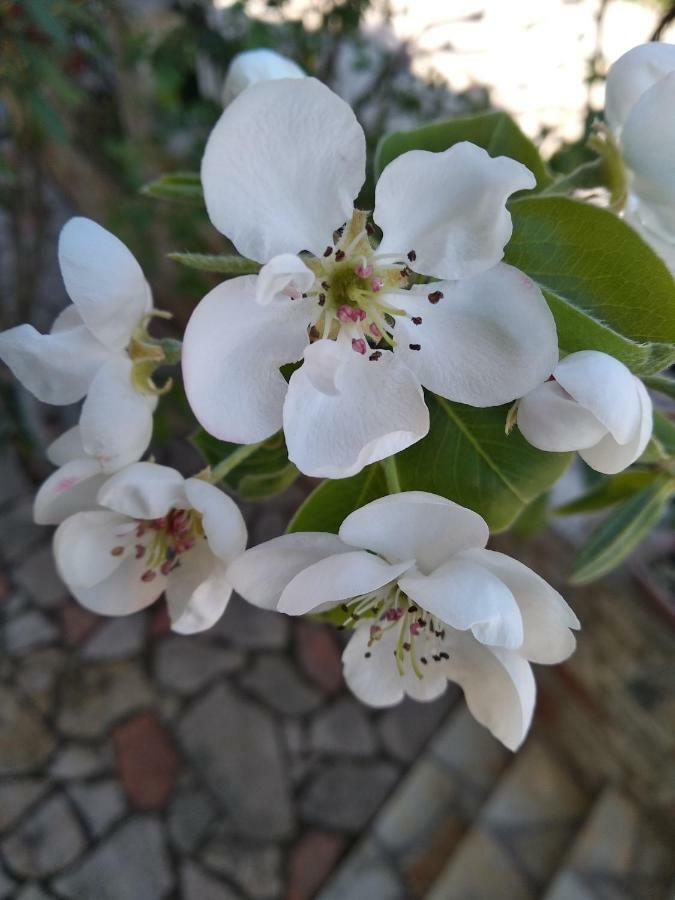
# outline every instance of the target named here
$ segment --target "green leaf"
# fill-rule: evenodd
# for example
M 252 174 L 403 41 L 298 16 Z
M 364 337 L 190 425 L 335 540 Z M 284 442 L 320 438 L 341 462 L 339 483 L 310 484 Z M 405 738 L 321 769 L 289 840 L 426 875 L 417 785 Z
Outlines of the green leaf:
M 251 447 L 250 451 L 223 477 L 222 482 L 241 497 L 248 500 L 261 500 L 285 490 L 299 475 L 297 468 L 289 461 L 283 434 L 280 432 L 258 446 Z M 237 455 L 241 456 L 245 446 L 221 441 L 200 428 L 191 438 L 191 442 L 200 452 L 209 466 L 214 467 Z
M 203 206 L 203 193 L 199 174 L 191 172 L 176 172 L 164 175 L 141 187 L 140 192 L 146 195 L 157 198 L 184 202 Z
M 652 436 L 648 445 L 640 459 L 644 463 L 655 463 L 668 461 L 675 458 L 675 422 L 660 411 L 655 410 L 653 416 L 653 429 Z
M 549 184 L 552 179 L 537 149 L 508 114 L 498 111 L 462 118 L 457 118 L 432 124 L 406 132 L 394 132 L 384 136 L 378 144 L 375 159 L 376 178 L 390 162 L 403 153 L 417 149 L 435 152 L 443 151 L 460 141 L 468 141 L 484 148 L 492 156 L 508 156 L 525 164 L 535 175 L 539 189 Z
M 260 264 L 246 258 L 232 255 L 215 255 L 185 252 L 172 252 L 167 255 L 172 260 L 188 267 L 211 272 L 235 275 L 256 274 L 261 268 Z
M 421 490 L 435 493 L 475 510 L 485 518 L 492 532 L 505 530 L 530 503 L 557 481 L 571 460 L 572 454 L 547 453 L 536 449 L 526 442 L 516 429 L 507 436 L 504 431 L 508 406 L 480 409 L 452 402 L 427 393 L 431 422 L 430 432 L 424 439 L 395 457 L 402 490 Z
M 670 497 L 675 490 L 675 479 L 661 479 L 650 487 L 636 494 L 618 509 L 609 515 L 592 534 L 575 560 L 570 579 L 571 583 L 582 584 L 595 580 L 617 566 L 650 532 L 658 522 L 665 510 Z
M 299 508 L 288 527 L 288 532 L 307 531 L 321 531 L 337 533 L 342 522 L 352 511 L 388 493 L 386 481 L 382 468 L 378 463 L 368 467 L 357 475 L 344 479 L 324 481 L 314 490 Z
M 670 377 L 669 375 L 656 375 L 645 377 L 643 380 L 646 386 L 672 399 L 675 399 L 675 378 Z
M 649 486 L 659 477 L 659 473 L 654 470 L 633 469 L 607 478 L 603 478 L 587 492 L 554 510 L 555 514 L 565 516 L 593 512 L 613 506 Z
M 510 205 L 514 226 L 513 236 L 506 250 L 505 260 L 528 274 L 542 289 L 556 320 L 560 347 L 567 353 L 585 349 L 601 350 L 617 357 L 634 372 L 641 375 L 656 373 L 675 361 L 675 281 L 665 265 L 628 225 L 607 210 L 566 198 L 541 196 L 514 200 Z

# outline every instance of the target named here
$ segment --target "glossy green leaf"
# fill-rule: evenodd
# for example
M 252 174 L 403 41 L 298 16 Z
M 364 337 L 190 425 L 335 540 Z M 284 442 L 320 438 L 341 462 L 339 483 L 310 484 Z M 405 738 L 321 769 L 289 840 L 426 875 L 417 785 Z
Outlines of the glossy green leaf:
M 215 467 L 231 458 L 237 464 L 223 477 L 222 482 L 241 497 L 248 500 L 261 500 L 285 490 L 299 475 L 297 468 L 289 462 L 285 442 L 280 432 L 258 446 L 248 448 L 242 445 L 220 441 L 200 428 L 191 438 L 193 445 L 198 449 L 209 466 Z
M 665 462 L 675 458 L 675 422 L 659 410 L 655 410 L 653 418 L 653 432 L 650 441 L 639 462 L 648 463 Z
M 424 439 L 396 456 L 396 463 L 403 490 L 422 490 L 439 494 L 476 511 L 485 518 L 492 532 L 505 530 L 529 504 L 556 482 L 571 460 L 571 454 L 545 453 L 529 445 L 516 429 L 507 436 L 504 431 L 508 406 L 480 409 L 452 402 L 427 394 L 431 420 L 430 432 Z
M 181 252 L 172 252 L 167 255 L 172 260 L 188 267 L 211 272 L 235 275 L 256 274 L 261 268 L 260 264 L 256 262 L 243 257 L 230 255 L 215 255 L 199 253 Z
M 192 172 L 176 172 L 165 174 L 141 187 L 141 193 L 155 198 L 179 201 L 203 206 L 203 193 L 199 174 Z
M 555 513 L 562 516 L 589 513 L 608 508 L 617 504 L 649 486 L 659 477 L 659 473 L 652 469 L 633 469 L 609 477 L 603 478 L 587 492 L 555 509 Z
M 324 481 L 313 491 L 297 511 L 288 528 L 289 532 L 306 531 L 321 531 L 337 533 L 342 522 L 352 511 L 388 493 L 386 481 L 382 468 L 378 463 L 368 467 L 356 476 L 344 479 Z
M 510 204 L 514 225 L 513 236 L 506 250 L 505 260 L 526 272 L 542 289 L 556 319 L 560 348 L 567 353 L 585 349 L 597 349 L 618 357 L 637 374 L 654 374 L 675 361 L 675 281 L 665 265 L 631 228 L 607 210 L 566 198 L 541 196 L 515 200 Z
M 620 564 L 637 545 L 646 538 L 662 516 L 675 489 L 675 480 L 661 478 L 652 485 L 636 494 L 608 516 L 592 534 L 575 560 L 570 581 L 577 584 L 591 582 L 610 571 Z
M 655 375 L 643 378 L 645 385 L 649 388 L 675 400 L 675 378 L 668 375 Z
M 508 156 L 525 164 L 535 176 L 540 188 L 550 183 L 552 179 L 536 147 L 507 113 L 497 111 L 435 123 L 405 132 L 394 132 L 384 136 L 378 144 L 375 159 L 376 178 L 390 162 L 403 153 L 417 149 L 440 152 L 461 141 L 468 141 L 484 148 L 492 156 Z

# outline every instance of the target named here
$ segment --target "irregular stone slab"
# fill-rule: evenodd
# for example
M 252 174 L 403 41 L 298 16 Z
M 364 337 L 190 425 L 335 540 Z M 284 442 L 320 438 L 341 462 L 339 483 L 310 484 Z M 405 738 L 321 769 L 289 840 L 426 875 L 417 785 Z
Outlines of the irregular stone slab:
M 4 687 L 0 687 L 0 775 L 24 773 L 42 767 L 55 747 L 55 739 L 53 735 L 33 708 L 21 701 L 15 693 Z
M 39 885 L 33 884 L 26 884 L 20 892 L 13 897 L 13 900 L 52 900 L 51 895 L 47 894 Z
M 246 602 L 238 596 L 233 596 L 224 614 L 209 632 L 209 636 L 224 639 L 240 647 L 254 649 L 277 649 L 286 645 L 289 629 L 289 623 L 285 617 L 275 612 L 260 609 Z
M 276 846 L 257 847 L 233 841 L 225 835 L 216 835 L 208 843 L 200 855 L 201 859 L 207 867 L 218 873 L 225 875 L 232 881 L 252 900 L 276 900 L 283 894 L 281 871 L 282 859 L 280 847 Z
M 58 575 L 54 562 L 51 544 L 47 544 L 34 552 L 16 569 L 14 575 L 16 583 L 25 590 L 36 604 L 44 608 L 52 608 L 60 605 L 68 595 L 68 591 Z
M 34 650 L 21 659 L 17 665 L 16 680 L 21 692 L 31 700 L 41 710 L 51 716 L 54 710 L 56 689 L 61 675 L 68 663 L 68 655 L 56 646 L 44 649 Z
M 103 834 L 122 816 L 126 809 L 126 802 L 120 786 L 114 781 L 109 780 L 91 784 L 75 784 L 70 787 L 68 793 L 71 798 L 76 805 L 94 837 L 99 837 Z
M 76 744 L 66 745 L 57 755 L 49 767 L 49 776 L 55 780 L 66 780 L 82 778 L 100 774 L 112 768 L 113 758 L 110 746 L 106 744 L 96 750 L 89 747 Z
M 371 839 L 366 838 L 350 855 L 345 864 L 340 867 L 335 877 L 331 878 L 325 888 L 316 895 L 316 900 L 352 900 L 370 898 L 374 900 L 409 900 L 410 896 L 394 869 Z
M 329 626 L 305 621 L 294 622 L 295 651 L 298 661 L 305 674 L 321 688 L 326 694 L 333 694 L 338 692 L 342 686 L 343 681 L 342 672 L 341 649 L 335 636 Z
M 183 764 L 176 750 L 171 736 L 153 712 L 139 714 L 116 728 L 113 733 L 117 764 L 122 785 L 132 805 L 137 809 L 150 810 L 163 808 L 176 782 Z
M 145 631 L 146 621 L 145 614 L 141 612 L 134 615 L 120 617 L 105 621 L 95 632 L 82 648 L 81 653 L 82 658 L 89 660 L 103 660 L 121 658 L 134 655 L 141 650 L 145 642 Z
M 160 641 L 155 654 L 155 671 L 161 684 L 181 694 L 190 695 L 220 675 L 228 674 L 241 668 L 245 660 L 245 653 L 237 648 L 225 648 L 213 646 L 197 636 L 188 637 L 173 635 Z
M 9 900 L 9 898 L 16 898 L 16 884 L 0 867 L 0 900 Z
M 241 679 L 242 685 L 270 707 L 285 715 L 297 716 L 307 713 L 317 708 L 322 703 L 322 697 L 318 690 L 305 683 L 290 662 L 285 657 L 264 655 L 257 658 L 252 668 Z
M 164 835 L 160 826 L 154 818 L 139 816 L 126 822 L 101 843 L 71 871 L 55 880 L 54 886 L 59 895 L 76 900 L 92 899 L 99 900 L 161 900 L 167 897 L 173 886 L 170 863 L 164 844 Z
M 334 833 L 317 831 L 308 831 L 295 843 L 290 852 L 288 867 L 288 900 L 311 900 L 333 869 L 344 849 L 347 842 L 345 837 Z
M 182 743 L 195 768 L 222 802 L 232 821 L 234 829 L 243 836 L 264 839 L 276 839 L 288 836 L 292 832 L 294 820 L 286 769 L 280 737 L 271 716 L 257 705 L 241 697 L 229 686 L 218 684 L 206 696 L 193 704 L 182 718 L 179 730 Z
M 64 868 L 82 853 L 86 845 L 81 829 L 65 797 L 59 794 L 44 802 L 13 832 L 1 843 L 4 856 L 11 868 L 22 876 L 39 878 L 50 875 Z
M 131 661 L 116 661 L 89 665 L 68 673 L 62 683 L 62 705 L 58 721 L 60 730 L 66 735 L 79 738 L 94 738 L 102 735 L 115 720 L 153 702 L 152 690 L 139 664 Z
M 460 689 L 450 684 L 442 696 L 431 702 L 418 702 L 406 697 L 402 702 L 384 712 L 379 719 L 378 728 L 383 742 L 389 754 L 404 762 L 413 762 L 431 736 L 438 727 L 453 704 L 461 694 Z
M 395 765 L 385 762 L 352 762 L 340 761 L 324 767 L 310 783 L 301 801 L 301 814 L 308 823 L 347 832 L 357 832 L 365 825 L 378 808 L 398 778 L 399 772 Z
M 363 757 L 372 756 L 376 749 L 377 744 L 369 718 L 361 705 L 350 698 L 342 698 L 326 709 L 319 712 L 313 720 L 310 731 L 310 741 L 314 750 L 331 754 Z
M 35 524 L 33 520 L 33 500 L 26 500 L 11 509 L 0 517 L 0 556 L 6 561 L 12 563 L 29 553 L 30 549 L 45 538 L 44 528 Z
M 4 639 L 7 652 L 11 654 L 21 654 L 37 647 L 45 646 L 55 641 L 59 634 L 58 630 L 46 616 L 37 610 L 30 610 L 11 619 L 4 627 Z
M 101 618 L 78 604 L 73 599 L 68 599 L 61 609 L 61 614 L 65 643 L 69 646 L 79 646 L 101 623 Z
M 241 896 L 237 894 L 227 885 L 219 881 L 192 863 L 188 862 L 183 865 L 181 875 L 182 894 L 183 900 L 242 900 Z
M 34 778 L 26 778 L 22 779 L 12 779 L 0 784 L 0 832 L 4 832 L 31 806 L 47 791 L 48 784 L 44 779 Z
M 216 818 L 217 811 L 212 801 L 206 793 L 197 789 L 188 789 L 177 794 L 171 802 L 168 815 L 168 825 L 170 835 L 174 843 L 181 852 L 185 854 L 191 853 L 204 839 L 210 826 Z

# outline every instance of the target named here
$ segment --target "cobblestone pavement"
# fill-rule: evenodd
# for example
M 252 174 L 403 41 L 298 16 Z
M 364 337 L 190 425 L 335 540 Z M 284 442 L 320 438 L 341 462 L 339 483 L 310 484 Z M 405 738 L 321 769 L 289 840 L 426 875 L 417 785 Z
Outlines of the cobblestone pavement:
M 126 619 L 99 619 L 69 600 L 53 568 L 48 531 L 31 523 L 31 486 L 14 457 L 5 455 L 0 500 L 0 650 L 0 899 L 129 900 L 310 900 L 402 900 L 425 897 L 429 900 L 666 900 L 674 858 L 635 803 L 601 773 L 579 770 L 556 736 L 555 709 L 569 707 L 569 697 L 552 702 L 545 686 L 539 723 L 521 753 L 513 757 L 469 717 L 457 689 L 433 704 L 405 704 L 380 713 L 365 709 L 348 694 L 342 681 L 338 635 L 324 626 L 261 612 L 236 598 L 215 629 L 189 639 L 171 635 L 162 604 Z M 252 541 L 264 540 L 284 527 L 284 510 L 261 508 L 250 515 Z M 291 490 L 285 498 L 290 510 L 299 500 Z

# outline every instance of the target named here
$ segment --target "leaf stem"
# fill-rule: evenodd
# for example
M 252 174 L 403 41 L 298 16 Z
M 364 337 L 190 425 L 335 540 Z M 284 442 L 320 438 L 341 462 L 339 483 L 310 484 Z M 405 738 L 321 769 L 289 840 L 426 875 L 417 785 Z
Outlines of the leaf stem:
M 394 455 L 379 462 L 384 472 L 388 490 L 390 494 L 398 493 L 402 491 L 402 488 Z
M 251 444 L 241 445 L 217 465 L 211 469 L 209 476 L 209 481 L 214 484 L 218 483 L 228 474 L 238 466 L 262 446 L 262 442 Z

